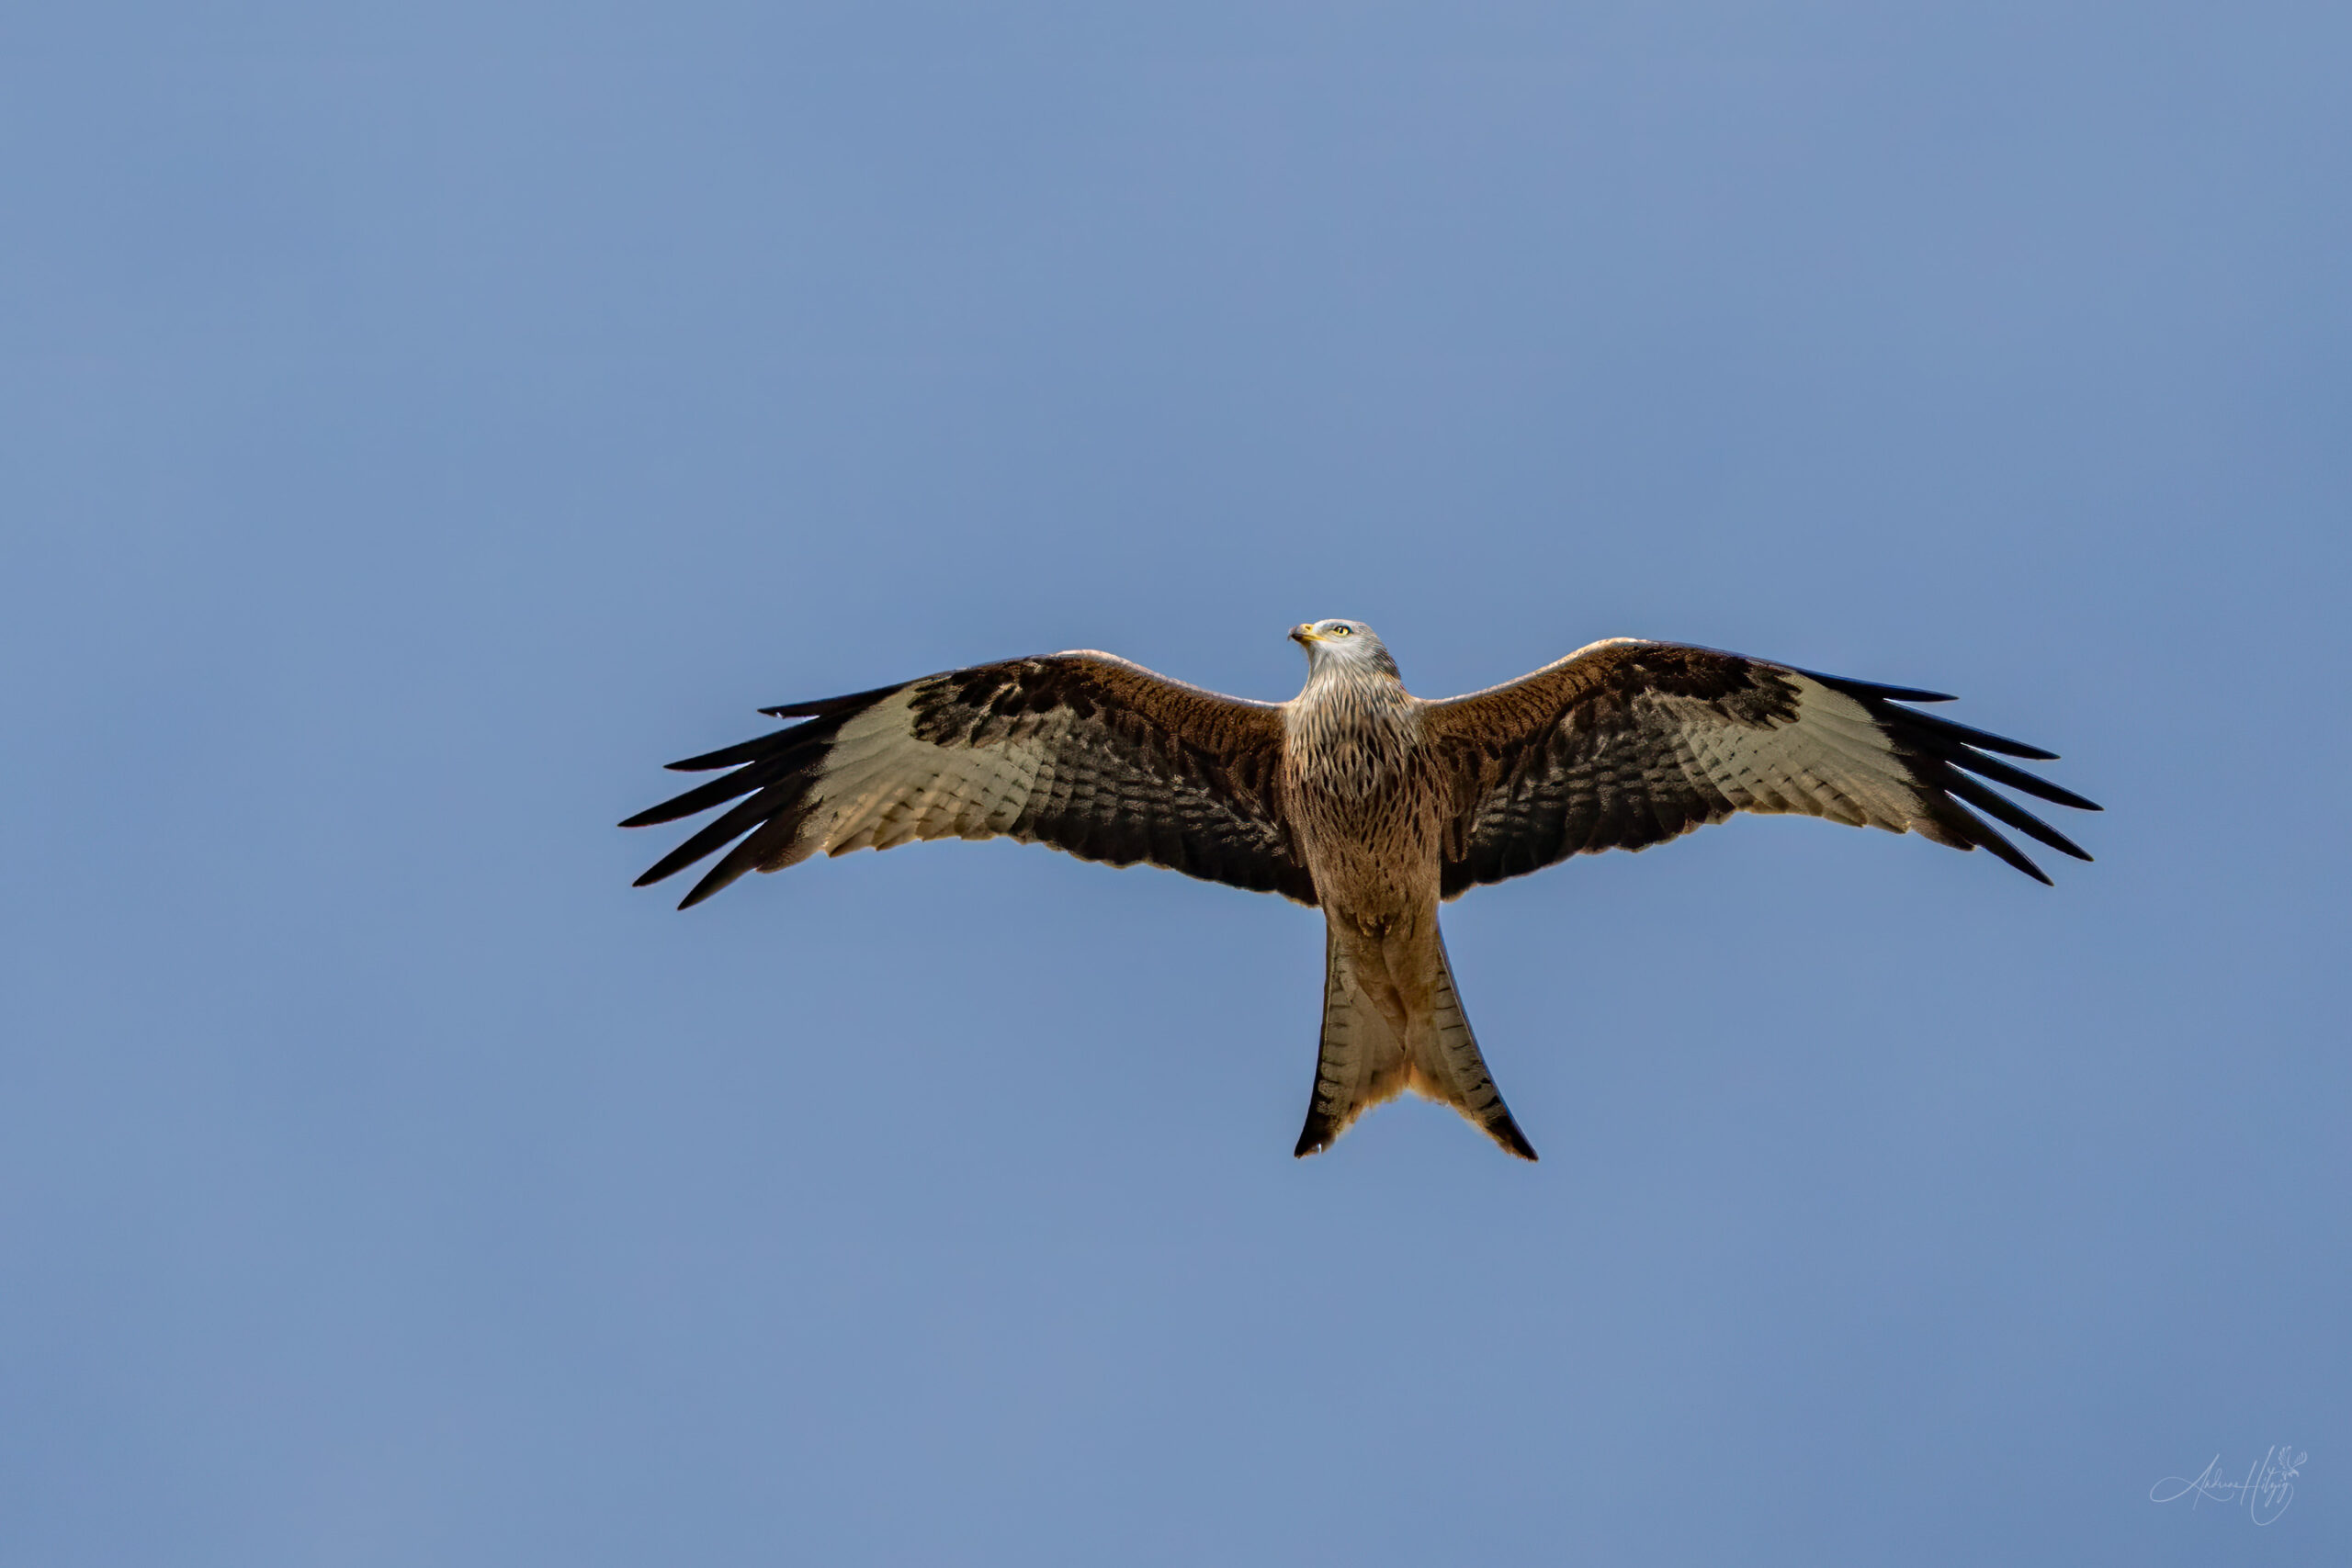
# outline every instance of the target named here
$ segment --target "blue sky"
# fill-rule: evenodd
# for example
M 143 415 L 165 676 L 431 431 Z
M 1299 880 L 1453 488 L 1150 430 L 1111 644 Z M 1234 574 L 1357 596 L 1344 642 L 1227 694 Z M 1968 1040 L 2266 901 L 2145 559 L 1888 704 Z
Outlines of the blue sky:
M 0 21 L 0 1540 L 23 1563 L 1262 1562 L 2340 1562 L 2352 1546 L 2352 1309 L 2341 602 L 2352 560 L 2352 123 L 2342 13 L 2314 6 L 1273 6 L 56 7 Z M 755 734 L 755 707 L 1017 653 L 1092 645 L 1238 694 L 1286 697 L 1303 673 L 1286 626 L 1340 614 L 1376 625 L 1423 695 L 1490 684 L 1603 635 L 1665 636 L 1962 695 L 1952 716 L 2062 750 L 2050 776 L 2108 805 L 2044 890 L 1985 857 L 1803 820 L 1755 819 L 1474 893 L 1445 914 L 1464 1000 L 1541 1166 L 1509 1161 L 1447 1111 L 1393 1106 L 1296 1163 L 1320 988 L 1317 917 L 1267 898 L 1004 844 L 933 846 L 752 878 L 688 915 L 627 884 L 675 837 L 610 827 L 668 790 L 659 762 Z M 2284 1516 L 2150 1501 L 2152 1485 L 2287 1445 L 2309 1458 Z

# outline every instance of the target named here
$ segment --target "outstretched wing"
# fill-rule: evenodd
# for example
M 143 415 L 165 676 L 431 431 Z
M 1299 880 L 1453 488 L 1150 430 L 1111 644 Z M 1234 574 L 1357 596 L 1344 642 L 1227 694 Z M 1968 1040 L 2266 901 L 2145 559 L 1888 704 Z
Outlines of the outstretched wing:
M 2059 832 L 1986 786 L 1985 779 L 2063 806 L 2097 811 L 2095 804 L 1987 754 L 2054 761 L 2054 753 L 1967 728 L 1900 705 L 1951 700 L 1943 694 L 1844 680 L 1705 649 L 1632 638 L 1599 642 L 1513 682 L 1425 706 L 1425 723 L 1453 791 L 1441 889 L 1444 897 L 1544 867 L 1577 853 L 1620 848 L 1638 850 L 1743 811 L 1808 814 L 1851 825 L 1915 832 L 1958 850 L 1984 849 L 2046 885 L 2041 870 L 1975 810 L 2077 859 L 2091 857 Z
M 680 904 L 689 908 L 752 870 L 776 871 L 811 856 L 942 838 L 1013 837 L 1118 866 L 1143 861 L 1205 879 L 1315 903 L 1314 886 L 1276 803 L 1275 782 L 1283 739 L 1281 709 L 1188 686 L 1106 654 L 1083 650 L 976 666 L 861 694 L 761 710 L 806 721 L 737 746 L 669 764 L 679 771 L 733 770 L 621 824 L 632 828 L 673 821 L 745 797 L 648 870 L 636 885 L 655 883 L 734 843 Z

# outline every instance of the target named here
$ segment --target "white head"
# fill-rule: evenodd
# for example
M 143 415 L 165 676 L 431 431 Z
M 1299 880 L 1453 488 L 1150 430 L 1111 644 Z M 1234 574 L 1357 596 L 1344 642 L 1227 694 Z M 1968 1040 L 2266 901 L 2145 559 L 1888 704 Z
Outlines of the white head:
M 1289 636 L 1304 647 L 1308 656 L 1310 679 L 1323 672 L 1352 675 L 1375 672 L 1393 680 L 1400 678 L 1396 664 L 1376 634 L 1362 621 L 1341 618 L 1306 623 L 1292 629 Z

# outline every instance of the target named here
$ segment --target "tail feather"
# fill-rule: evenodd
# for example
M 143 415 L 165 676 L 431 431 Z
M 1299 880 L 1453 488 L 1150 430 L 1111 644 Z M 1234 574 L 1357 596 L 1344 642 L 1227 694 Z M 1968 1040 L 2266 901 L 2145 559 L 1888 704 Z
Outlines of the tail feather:
M 1302 1157 L 1328 1147 L 1363 1112 L 1408 1090 L 1455 1108 L 1508 1152 L 1532 1162 L 1537 1155 L 1513 1120 L 1491 1077 L 1460 1004 L 1441 940 L 1432 928 L 1428 943 L 1412 943 L 1397 956 L 1423 968 L 1416 985 L 1397 985 L 1381 942 L 1333 925 L 1327 929 L 1327 974 L 1321 1044 L 1310 1108 L 1294 1154 Z
M 1411 1077 L 1411 1066 L 1396 1021 L 1385 1015 L 1364 986 L 1352 942 L 1335 927 L 1327 927 L 1327 971 L 1320 1048 L 1310 1107 L 1294 1155 L 1302 1157 L 1328 1147 L 1364 1111 L 1402 1093 Z
M 1487 1066 L 1459 999 L 1441 936 L 1436 938 L 1431 1018 L 1428 1028 L 1415 1035 L 1410 1088 L 1427 1097 L 1453 1106 L 1509 1153 L 1532 1162 L 1539 1157 L 1511 1115 Z

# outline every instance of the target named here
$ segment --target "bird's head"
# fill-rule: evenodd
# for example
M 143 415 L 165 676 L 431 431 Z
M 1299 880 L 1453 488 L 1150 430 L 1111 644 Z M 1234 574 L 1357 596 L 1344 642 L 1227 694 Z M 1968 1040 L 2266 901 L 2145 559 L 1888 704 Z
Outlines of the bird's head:
M 1303 646 L 1308 655 L 1310 675 L 1328 671 L 1334 672 L 1362 671 L 1375 671 L 1396 680 L 1399 673 L 1395 661 L 1376 634 L 1363 622 L 1350 619 L 1327 619 L 1294 626 L 1289 636 Z

